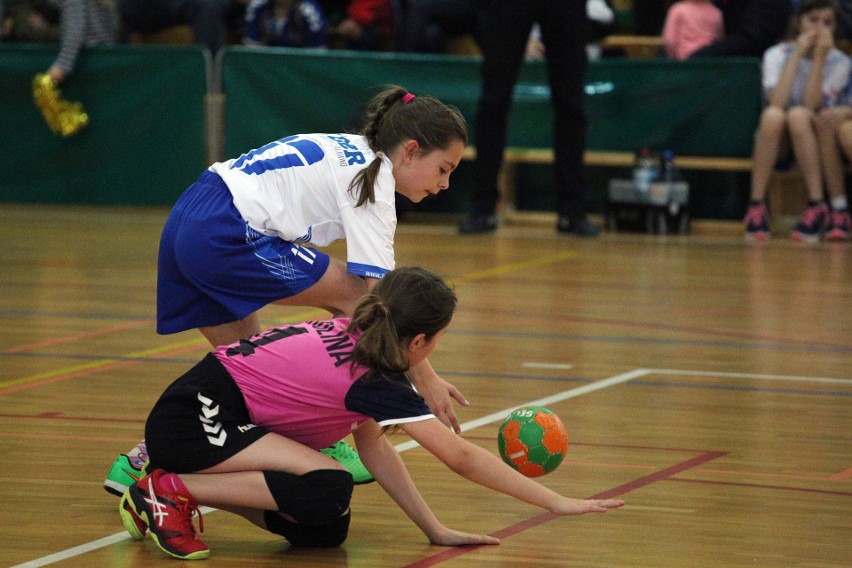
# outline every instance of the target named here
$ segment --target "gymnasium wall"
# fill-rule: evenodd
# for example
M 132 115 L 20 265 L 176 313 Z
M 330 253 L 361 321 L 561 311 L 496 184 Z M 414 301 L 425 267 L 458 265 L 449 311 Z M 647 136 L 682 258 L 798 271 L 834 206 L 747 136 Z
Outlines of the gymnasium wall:
M 472 127 L 479 87 L 478 62 L 470 57 L 227 47 L 213 67 L 197 47 L 121 46 L 85 50 L 76 71 L 63 87 L 64 98 L 82 102 L 91 116 L 91 126 L 67 140 L 49 131 L 32 101 L 31 79 L 52 62 L 56 49 L 0 44 L 0 201 L 168 205 L 205 168 L 209 159 L 232 157 L 277 138 L 297 132 L 338 131 L 353 123 L 362 105 L 382 84 L 397 83 L 416 93 L 429 93 L 460 108 Z M 589 120 L 588 149 L 630 151 L 645 145 L 657 151 L 667 148 L 684 155 L 749 156 L 761 106 L 758 61 L 732 59 L 691 62 L 619 59 L 591 63 L 586 79 L 586 110 Z M 547 147 L 552 139 L 550 96 L 543 62 L 525 64 L 518 84 L 510 120 L 509 145 Z M 522 209 L 552 210 L 552 193 L 547 165 L 522 167 Z M 424 207 L 437 211 L 465 211 L 472 178 L 470 163 L 465 163 L 454 176 L 452 189 Z M 594 168 L 590 172 L 590 201 L 593 212 L 602 202 L 607 176 L 623 174 Z M 220 89 L 224 96 L 204 96 Z M 214 117 L 208 128 L 204 117 Z

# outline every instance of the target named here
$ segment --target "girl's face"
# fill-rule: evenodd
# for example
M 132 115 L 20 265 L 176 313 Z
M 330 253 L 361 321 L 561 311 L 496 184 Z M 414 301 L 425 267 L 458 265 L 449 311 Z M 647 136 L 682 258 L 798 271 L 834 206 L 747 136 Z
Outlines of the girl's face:
M 408 358 L 410 367 L 414 367 L 418 364 L 425 360 L 434 349 L 442 336 L 448 328 L 444 328 L 427 340 L 424 334 L 419 334 L 409 342 L 407 350 Z
M 451 172 L 455 170 L 461 159 L 464 148 L 463 144 L 460 140 L 453 141 L 446 150 L 437 149 L 427 153 L 422 152 L 416 140 L 410 140 L 390 156 L 393 163 L 393 172 L 396 183 L 396 191 L 415 203 L 419 202 L 429 195 L 435 195 L 449 187 L 449 179 Z
M 803 14 L 799 18 L 799 24 L 800 32 L 805 33 L 818 33 L 827 30 L 833 33 L 836 26 L 836 19 L 834 10 L 830 8 L 822 8 L 809 11 Z

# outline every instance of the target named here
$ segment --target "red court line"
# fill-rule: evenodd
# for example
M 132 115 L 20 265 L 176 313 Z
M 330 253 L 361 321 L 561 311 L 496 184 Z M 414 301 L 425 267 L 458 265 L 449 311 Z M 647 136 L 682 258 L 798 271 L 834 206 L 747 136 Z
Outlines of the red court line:
M 60 412 L 45 412 L 37 414 L 20 414 L 0 413 L 0 418 L 10 418 L 18 420 L 22 419 L 59 420 L 63 420 L 87 422 L 131 423 L 144 423 L 145 419 L 136 420 L 120 418 L 82 416 L 77 416 L 65 415 Z
M 659 481 L 667 480 L 672 476 L 726 455 L 729 452 L 706 451 L 700 455 L 656 472 L 611 489 L 589 497 L 591 499 L 602 499 L 613 498 L 638 489 Z M 424 568 L 436 565 L 476 550 L 487 545 L 474 545 L 476 546 L 453 547 L 436 554 L 408 564 L 403 568 Z M 544 513 L 490 534 L 492 536 L 503 539 L 561 517 L 551 513 Z
M 190 345 L 184 347 L 163 352 L 145 359 L 123 361 L 90 368 L 29 383 L 4 388 L 0 388 L 0 395 L 5 395 L 46 385 L 116 369 L 123 368 L 134 365 L 138 365 L 149 360 L 154 360 L 168 357 L 191 351 L 198 349 L 198 345 Z M 109 360 L 109 357 L 104 357 L 105 362 Z
M 834 480 L 841 480 L 852 479 L 852 467 L 846 470 L 833 475 L 829 476 L 829 479 Z
M 800 492 L 825 494 L 845 496 L 852 496 L 852 492 L 825 490 L 810 488 L 762 484 L 756 484 L 740 482 L 736 482 L 713 480 L 692 479 L 678 478 L 670 478 L 665 481 L 689 483 L 709 484 L 746 487 Z
M 145 319 L 143 320 L 135 320 L 76 334 L 11 347 L 0 350 L 3 353 L 16 353 L 30 350 L 43 348 L 48 346 L 72 342 L 114 332 L 150 324 L 152 323 L 153 319 Z

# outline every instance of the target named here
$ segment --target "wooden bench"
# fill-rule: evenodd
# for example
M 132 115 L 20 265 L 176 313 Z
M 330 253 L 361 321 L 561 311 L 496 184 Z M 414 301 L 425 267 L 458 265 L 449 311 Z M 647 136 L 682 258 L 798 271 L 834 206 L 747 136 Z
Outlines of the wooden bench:
M 553 151 L 549 148 L 526 148 L 510 147 L 505 150 L 503 163 L 498 183 L 501 195 L 500 210 L 501 216 L 510 221 L 517 218 L 519 214 L 516 209 L 517 177 L 517 168 L 519 164 L 537 164 L 544 165 L 553 163 Z M 768 202 L 772 218 L 780 218 L 790 216 L 797 216 L 805 209 L 808 199 L 807 192 L 796 167 L 786 171 L 776 171 L 773 176 L 767 189 Z M 683 170 L 749 172 L 752 166 L 752 158 L 704 156 L 675 156 L 676 168 Z M 584 155 L 584 162 L 587 166 L 600 167 L 632 167 L 635 162 L 635 155 L 631 152 L 587 150 Z M 468 145 L 463 154 L 463 160 L 476 160 L 476 149 Z

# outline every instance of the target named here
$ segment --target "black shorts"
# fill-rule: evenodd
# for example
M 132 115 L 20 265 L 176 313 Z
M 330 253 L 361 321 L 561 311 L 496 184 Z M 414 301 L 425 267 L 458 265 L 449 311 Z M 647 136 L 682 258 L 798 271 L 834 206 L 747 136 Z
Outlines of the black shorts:
M 222 462 L 238 453 L 268 433 L 266 429 L 252 424 L 242 393 L 226 369 L 211 353 L 168 387 L 153 408 L 146 422 L 145 437 L 150 460 L 149 472 L 158 467 L 174 473 L 191 473 L 211 467 Z

